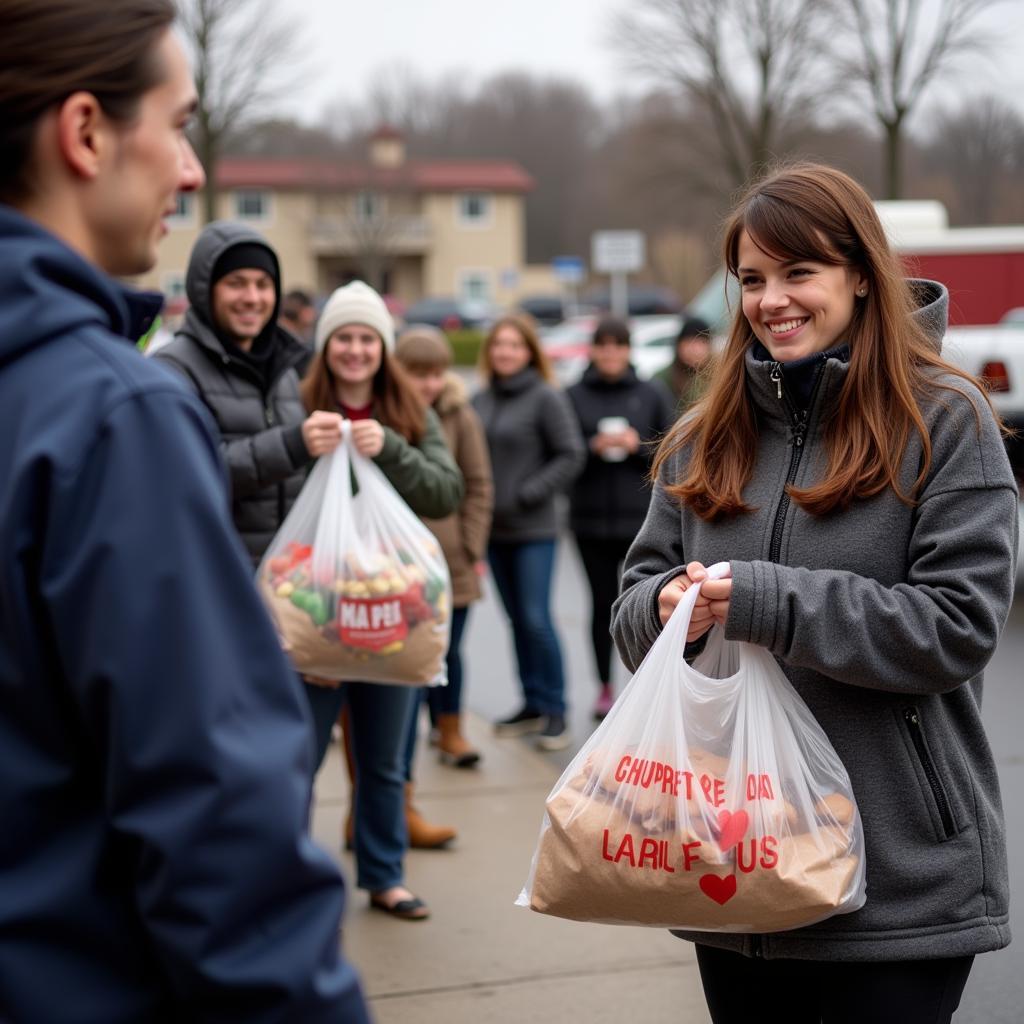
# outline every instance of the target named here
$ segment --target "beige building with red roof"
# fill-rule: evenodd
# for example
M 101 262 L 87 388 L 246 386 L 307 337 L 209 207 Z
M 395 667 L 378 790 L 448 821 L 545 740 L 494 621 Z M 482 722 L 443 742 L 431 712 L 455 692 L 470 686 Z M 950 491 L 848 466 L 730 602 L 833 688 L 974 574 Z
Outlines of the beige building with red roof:
M 401 135 L 383 128 L 371 138 L 369 159 L 361 163 L 306 157 L 228 157 L 218 164 L 218 218 L 247 222 L 262 232 L 280 255 L 284 289 L 302 288 L 322 297 L 353 278 L 361 278 L 405 305 L 428 295 L 481 299 L 506 307 L 527 291 L 558 289 L 545 268 L 526 268 L 524 197 L 534 183 L 522 166 L 510 161 L 407 159 Z M 202 224 L 200 195 L 181 195 L 178 214 L 169 220 L 170 235 L 162 242 L 158 266 L 137 283 L 163 291 L 170 298 L 184 294 L 184 277 L 190 251 Z

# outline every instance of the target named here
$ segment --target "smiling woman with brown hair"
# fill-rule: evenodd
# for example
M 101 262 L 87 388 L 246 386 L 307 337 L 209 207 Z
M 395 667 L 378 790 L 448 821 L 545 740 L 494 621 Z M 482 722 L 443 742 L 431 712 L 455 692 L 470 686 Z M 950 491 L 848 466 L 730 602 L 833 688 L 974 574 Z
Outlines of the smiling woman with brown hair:
M 940 358 L 948 294 L 935 282 L 905 280 L 867 193 L 845 173 L 811 163 L 782 170 L 751 186 L 726 225 L 725 264 L 741 286 L 742 302 L 707 394 L 664 441 L 655 460 L 655 485 L 646 521 L 630 551 L 612 629 L 627 664 L 637 667 L 688 587 L 701 585 L 685 653 L 696 654 L 713 624 L 729 639 L 767 647 L 818 720 L 849 771 L 865 830 L 868 899 L 863 909 L 809 928 L 759 935 L 680 933 L 694 942 L 714 1022 L 743 1022 L 768 1001 L 800 1020 L 947 1022 L 956 1008 L 975 955 L 1009 943 L 1005 839 L 994 762 L 979 716 L 983 674 L 1011 606 L 1017 540 L 1017 495 L 995 414 L 981 385 Z M 730 577 L 709 581 L 704 566 L 729 561 Z

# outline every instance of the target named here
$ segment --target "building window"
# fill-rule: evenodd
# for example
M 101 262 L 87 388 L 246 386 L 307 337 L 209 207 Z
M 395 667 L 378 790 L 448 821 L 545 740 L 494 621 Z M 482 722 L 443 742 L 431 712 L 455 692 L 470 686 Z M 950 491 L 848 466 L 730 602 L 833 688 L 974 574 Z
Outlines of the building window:
M 366 221 L 372 221 L 378 219 L 383 211 L 383 201 L 381 196 L 376 193 L 368 191 L 358 192 L 355 198 L 355 208 L 357 220 Z
M 244 190 L 235 193 L 235 210 L 238 220 L 257 221 L 267 221 L 270 216 L 270 194 L 264 191 Z
M 459 221 L 466 226 L 485 226 L 490 223 L 492 212 L 492 198 L 490 194 L 481 192 L 467 192 L 459 195 L 457 199 Z
M 167 302 L 171 300 L 185 298 L 186 294 L 186 289 L 185 272 L 178 270 L 164 272 L 161 278 L 161 290 Z
M 167 217 L 166 221 L 169 227 L 181 227 L 194 225 L 196 210 L 196 196 L 192 193 L 185 193 L 179 192 L 176 197 L 176 205 L 175 212 Z
M 458 293 L 463 300 L 490 302 L 492 292 L 490 272 L 485 270 L 462 270 L 459 275 Z

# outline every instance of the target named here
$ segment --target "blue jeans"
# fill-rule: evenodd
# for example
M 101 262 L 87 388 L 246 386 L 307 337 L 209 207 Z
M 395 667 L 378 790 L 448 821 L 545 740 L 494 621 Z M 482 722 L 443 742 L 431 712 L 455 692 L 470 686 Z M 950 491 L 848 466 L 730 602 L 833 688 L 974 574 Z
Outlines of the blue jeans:
M 444 714 L 458 714 L 461 709 L 461 696 L 463 675 L 460 646 L 469 611 L 468 606 L 453 609 L 450 642 L 447 654 L 447 672 L 448 682 L 446 686 L 424 687 L 417 692 L 426 700 L 432 725 L 436 725 L 438 716 Z M 418 732 L 420 697 L 417 697 L 411 717 L 405 755 L 406 780 L 412 781 L 412 769 Z
M 525 707 L 547 715 L 565 715 L 564 674 L 561 650 L 550 612 L 550 597 L 555 555 L 555 540 L 522 542 L 491 542 L 488 551 L 489 562 L 496 585 L 511 624 Z
M 405 764 L 405 745 L 414 706 L 418 707 L 420 690 L 416 687 L 351 682 L 334 689 L 304 684 L 313 716 L 316 748 L 315 764 L 318 769 L 330 742 L 332 728 L 344 703 L 348 703 L 351 720 L 351 739 L 355 764 L 354 795 L 354 839 L 358 887 L 375 893 L 403 883 L 403 857 L 408 845 L 404 806 Z

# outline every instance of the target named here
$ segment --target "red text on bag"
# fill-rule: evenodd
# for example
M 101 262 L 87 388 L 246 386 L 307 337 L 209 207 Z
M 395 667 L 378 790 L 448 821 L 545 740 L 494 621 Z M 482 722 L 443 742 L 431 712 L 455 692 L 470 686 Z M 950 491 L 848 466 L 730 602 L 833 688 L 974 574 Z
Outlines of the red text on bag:
M 403 614 L 400 600 L 395 597 L 377 598 L 340 598 L 338 605 L 338 617 L 337 621 L 339 636 L 343 644 L 352 647 L 378 650 L 391 644 L 404 640 L 408 633 L 408 624 Z

